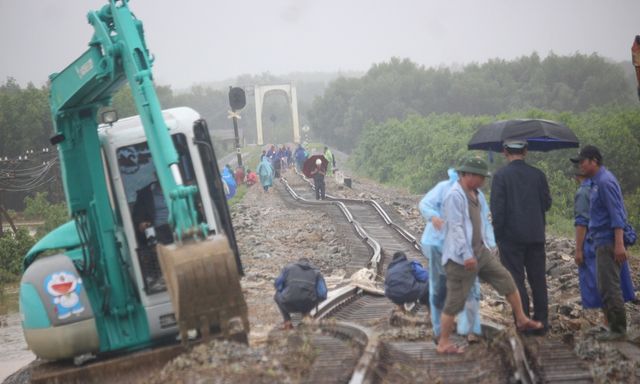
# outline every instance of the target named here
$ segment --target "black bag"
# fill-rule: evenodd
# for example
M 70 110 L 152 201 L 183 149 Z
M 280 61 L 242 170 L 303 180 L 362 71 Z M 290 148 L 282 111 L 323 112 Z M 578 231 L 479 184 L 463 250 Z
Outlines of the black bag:
M 624 228 L 623 229 L 623 241 L 625 246 L 631 246 L 635 244 L 637 239 L 637 235 L 636 232 L 632 226 L 628 223 L 626 223 Z

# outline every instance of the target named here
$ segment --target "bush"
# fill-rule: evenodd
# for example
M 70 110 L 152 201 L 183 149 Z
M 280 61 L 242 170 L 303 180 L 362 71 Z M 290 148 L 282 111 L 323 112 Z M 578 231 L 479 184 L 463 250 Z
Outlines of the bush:
M 18 229 L 17 233 L 7 232 L 0 239 L 0 283 L 5 283 L 17 280 L 22 271 L 22 261 L 27 252 L 35 243 L 35 239 L 29 235 L 28 231 L 24 229 Z
M 597 145 L 603 154 L 605 166 L 615 174 L 621 185 L 630 222 L 640 229 L 640 166 L 640 109 L 613 106 L 596 108 L 580 113 L 555 113 L 538 110 L 521 111 L 495 116 L 464 116 L 457 114 L 431 114 L 427 116 L 412 116 L 403 120 L 392 119 L 380 124 L 369 124 L 364 131 L 350 159 L 352 168 L 358 173 L 381 182 L 409 188 L 413 193 L 424 194 L 438 182 L 446 178 L 446 170 L 455 164 L 462 155 L 468 153 L 467 144 L 477 126 L 497 120 L 519 118 L 539 118 L 563 122 L 575 132 L 582 146 L 589 144 Z M 544 171 L 548 180 L 553 201 L 551 209 L 547 216 L 549 231 L 564 235 L 573 235 L 573 205 L 577 185 L 573 179 L 571 157 L 576 155 L 578 149 L 566 149 L 543 153 L 531 151 L 527 157 L 528 163 Z M 481 156 L 490 160 L 490 171 L 494 172 L 505 164 L 505 160 L 501 154 L 482 154 Z M 490 179 L 482 189 L 490 195 Z

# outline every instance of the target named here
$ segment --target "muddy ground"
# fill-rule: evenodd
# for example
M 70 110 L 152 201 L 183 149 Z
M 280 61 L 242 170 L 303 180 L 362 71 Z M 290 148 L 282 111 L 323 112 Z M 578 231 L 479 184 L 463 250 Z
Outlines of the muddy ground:
M 155 383 L 167 377 L 184 377 L 177 372 L 189 372 L 189 379 L 183 382 L 210 382 L 245 382 L 248 373 L 263 380 L 265 371 L 273 375 L 274 382 L 297 382 L 301 373 L 307 369 L 313 354 L 307 355 L 295 364 L 281 365 L 282 359 L 288 360 L 293 355 L 281 352 L 291 348 L 285 341 L 290 337 L 278 330 L 282 320 L 273 301 L 273 282 L 283 265 L 303 256 L 309 257 L 324 273 L 330 286 L 342 285 L 347 278 L 342 267 L 348 258 L 341 234 L 336 233 L 335 226 L 327 215 L 314 213 L 304 209 L 290 209 L 277 192 L 282 193 L 282 188 L 276 185 L 277 191 L 272 190 L 265 194 L 258 188 L 251 188 L 242 202 L 232 210 L 246 274 L 242 282 L 243 290 L 249 307 L 251 324 L 250 349 L 239 345 L 240 354 L 249 354 L 249 361 L 260 361 L 254 365 L 242 363 L 243 369 L 235 373 L 227 369 L 223 369 L 223 378 L 218 379 L 221 372 L 198 365 L 198 375 L 193 376 L 192 369 L 175 362 L 167 366 Z M 548 272 L 551 331 L 547 337 L 571 341 L 578 354 L 588 363 L 598 382 L 627 382 L 634 377 L 635 366 L 609 346 L 595 342 L 591 330 L 602 322 L 600 311 L 581 309 L 576 266 L 573 262 L 574 242 L 569 239 L 550 236 L 547 243 L 547 268 Z M 425 223 L 416 208 L 421 196 L 411 194 L 401 189 L 384 187 L 366 180 L 353 180 L 353 189 L 341 188 L 330 179 L 326 193 L 339 196 L 377 199 L 392 209 L 392 215 L 404 221 L 405 227 L 419 239 Z M 512 320 L 508 304 L 488 286 L 483 286 L 482 313 L 484 318 L 506 326 L 511 326 Z M 640 315 L 634 303 L 628 303 L 631 336 L 637 334 Z M 217 367 L 225 359 L 223 351 L 230 347 L 226 344 L 209 347 L 209 359 L 218 360 Z M 187 361 L 202 361 L 202 353 L 183 357 Z M 638 260 L 634 257 L 631 261 L 634 272 L 640 268 Z M 298 183 L 293 175 L 289 174 L 290 183 Z M 416 334 L 410 330 L 405 334 Z M 640 281 L 635 281 L 637 287 Z
M 328 215 L 320 214 L 286 205 L 280 195 L 283 190 L 280 185 L 266 193 L 258 186 L 251 187 L 242 201 L 231 209 L 245 271 L 242 286 L 249 310 L 251 329 L 248 346 L 219 341 L 197 347 L 166 365 L 164 369 L 151 375 L 147 382 L 219 383 L 272 382 L 299 382 L 314 359 L 314 351 L 309 346 L 308 330 L 284 333 L 278 330 L 282 320 L 273 300 L 273 282 L 283 266 L 303 256 L 307 257 L 322 270 L 330 289 L 342 285 L 348 277 L 343 268 L 349 257 L 342 234 L 336 232 L 336 227 Z M 573 262 L 573 240 L 550 237 L 547 246 L 547 261 L 551 331 L 548 337 L 558 337 L 571 342 L 581 357 L 588 363 L 597 379 L 602 382 L 627 382 L 633 378 L 634 364 L 626 361 L 612 348 L 596 342 L 588 331 L 602 322 L 600 312 L 593 310 L 586 311 L 581 308 L 576 267 Z M 354 179 L 353 189 L 341 188 L 332 180 L 327 181 L 327 193 L 347 197 L 374 198 L 392 209 L 394 216 L 403 220 L 406 228 L 419 239 L 425 224 L 416 207 L 421 197 L 400 189 L 383 187 L 363 179 Z M 508 306 L 491 288 L 483 286 L 482 313 L 484 318 L 510 327 L 512 321 Z M 634 304 L 628 304 L 631 333 L 637 334 L 640 315 Z M 632 271 L 638 271 L 640 266 L 637 258 L 631 258 Z M 637 273 L 633 273 L 636 287 L 640 286 Z M 293 173 L 286 175 L 293 182 Z

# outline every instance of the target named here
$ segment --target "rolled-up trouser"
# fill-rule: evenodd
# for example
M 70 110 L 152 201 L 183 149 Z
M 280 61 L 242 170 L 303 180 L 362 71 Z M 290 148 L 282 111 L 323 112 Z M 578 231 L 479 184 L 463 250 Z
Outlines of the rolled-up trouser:
M 449 260 L 445 266 L 447 277 L 447 295 L 442 312 L 450 316 L 454 316 L 464 308 L 466 303 L 466 299 L 470 292 L 478 277 L 482 280 L 488 283 L 500 294 L 504 296 L 508 295 L 516 291 L 516 286 L 511 275 L 507 270 L 487 248 L 478 257 L 476 270 L 468 270 L 462 265 Z
M 441 312 L 444 306 L 447 292 L 446 285 L 446 277 L 444 269 L 442 265 L 442 257 L 441 250 L 435 246 L 422 247 L 426 252 L 426 256 L 429 261 L 429 289 L 430 313 L 434 336 L 439 338 L 441 327 L 440 320 Z M 477 278 L 468 296 L 463 310 L 459 313 L 457 324 L 457 333 L 463 335 L 471 333 L 477 334 L 481 334 L 481 327 L 479 310 L 480 288 L 479 282 Z
M 603 311 L 607 319 L 611 331 L 621 333 L 625 333 L 627 328 L 626 313 L 622 292 L 620 286 L 620 276 L 621 266 L 614 260 L 614 248 L 613 243 L 596 247 L 596 265 L 598 290 L 602 299 Z

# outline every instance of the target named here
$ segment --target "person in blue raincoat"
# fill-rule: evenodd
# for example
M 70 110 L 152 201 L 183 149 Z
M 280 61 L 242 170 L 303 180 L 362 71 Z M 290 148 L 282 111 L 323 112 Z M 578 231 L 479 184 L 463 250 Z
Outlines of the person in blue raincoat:
M 579 186 L 575 196 L 574 205 L 574 224 L 576 231 L 576 246 L 575 261 L 578 266 L 580 293 L 583 308 L 588 309 L 602 308 L 602 300 L 598 291 L 597 283 L 596 260 L 596 256 L 595 247 L 593 241 L 589 238 L 588 227 L 590 215 L 590 199 L 592 184 L 591 180 L 579 169 L 575 169 L 575 176 Z M 631 301 L 635 299 L 634 289 L 627 260 L 621 265 L 620 278 L 620 284 L 624 301 Z M 604 319 L 604 325 L 607 326 L 606 313 Z
M 430 311 L 434 340 L 440 336 L 440 323 L 441 311 L 444 305 L 446 294 L 446 280 L 444 268 L 442 264 L 442 251 L 444 236 L 442 229 L 444 224 L 442 217 L 442 206 L 444 197 L 449 190 L 458 180 L 458 175 L 454 168 L 449 168 L 448 173 L 449 179 L 440 182 L 425 195 L 419 204 L 419 210 L 427 223 L 421 239 L 422 252 L 428 260 L 429 280 L 429 293 Z M 466 335 L 470 341 L 477 341 L 481 332 L 481 327 L 479 311 L 480 287 L 479 281 L 477 279 L 469 295 L 463 311 L 458 315 L 457 328 L 457 334 Z
M 302 144 L 299 144 L 297 149 L 295 150 L 294 155 L 295 160 L 296 164 L 296 168 L 298 172 L 302 172 L 303 165 L 308 156 L 308 155 L 307 151 L 303 148 Z
M 263 186 L 264 192 L 268 192 L 269 187 L 272 186 L 274 174 L 274 170 L 271 164 L 270 159 L 265 155 L 258 166 L 256 171 L 259 177 L 261 185 Z
M 226 186 L 225 191 L 225 195 L 227 200 L 235 196 L 237 187 L 234 175 L 229 165 L 228 165 L 223 168 L 222 173 L 222 177 L 223 181 Z

